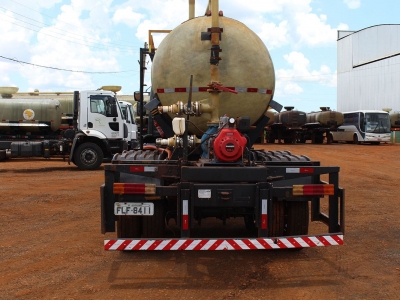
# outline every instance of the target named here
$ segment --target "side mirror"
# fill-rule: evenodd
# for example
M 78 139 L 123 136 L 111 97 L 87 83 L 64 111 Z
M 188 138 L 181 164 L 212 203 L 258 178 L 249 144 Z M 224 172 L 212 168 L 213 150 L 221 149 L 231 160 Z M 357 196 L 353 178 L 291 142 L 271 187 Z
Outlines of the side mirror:
M 134 93 L 134 97 L 135 101 L 140 101 L 141 98 L 140 93 L 141 92 L 135 91 Z

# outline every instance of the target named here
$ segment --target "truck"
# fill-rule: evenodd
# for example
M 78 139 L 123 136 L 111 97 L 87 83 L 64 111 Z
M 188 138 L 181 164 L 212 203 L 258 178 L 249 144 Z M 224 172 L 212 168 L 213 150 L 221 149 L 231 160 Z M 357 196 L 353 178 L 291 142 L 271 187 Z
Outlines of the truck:
M 122 113 L 121 104 L 125 112 L 132 112 L 132 104 L 125 102 L 121 103 L 117 100 L 115 91 L 105 90 L 88 90 L 80 92 L 76 90 L 73 94 L 74 111 L 70 119 L 66 120 L 63 116 L 60 101 L 52 99 L 0 99 L 0 160 L 5 160 L 9 158 L 21 158 L 42 157 L 46 158 L 57 157 L 66 158 L 82 170 L 90 170 L 97 169 L 103 162 L 111 161 L 113 155 L 127 149 L 132 144 L 131 140 L 136 138 L 135 120 L 132 114 L 127 113 L 125 117 Z
M 327 144 L 333 143 L 331 132 L 337 131 L 339 126 L 343 125 L 344 118 L 343 113 L 331 110 L 330 107 L 320 107 L 320 111 L 314 111 L 306 114 L 306 123 L 302 126 L 303 130 L 300 138 L 300 142 L 305 142 L 309 140 L 313 143 L 318 144 L 322 144 L 325 137 Z
M 120 105 L 123 117 L 124 117 L 127 128 L 128 136 L 126 140 L 128 144 L 128 149 L 135 149 L 138 147 L 139 143 L 139 135 L 138 128 L 136 120 L 136 116 L 134 108 L 131 102 L 123 101 L 118 101 Z
M 101 234 L 112 233 L 116 235 L 104 238 L 104 249 L 108 251 L 171 250 L 235 250 L 296 249 L 343 245 L 345 222 L 344 214 L 345 192 L 339 185 L 339 166 L 324 166 L 305 155 L 297 155 L 285 150 L 279 151 L 256 150 L 253 146 L 269 120 L 267 113 L 272 106 L 275 110 L 280 106 L 272 99 L 275 86 L 274 68 L 268 51 L 259 37 L 241 22 L 224 16 L 218 7 L 218 1 L 209 1 L 205 16 L 195 18 L 192 6 L 189 19 L 168 33 L 156 50 L 150 39 L 140 51 L 140 78 L 139 105 L 143 107 L 144 74 L 149 56 L 152 61 L 152 95 L 145 107 L 148 115 L 160 119 L 164 137 L 155 138 L 155 145 L 140 142 L 139 148 L 115 154 L 111 162 L 104 165 L 104 182 L 100 188 Z
M 294 110 L 294 106 L 286 106 L 285 111 L 279 112 L 274 115 L 273 123 L 265 127 L 265 138 L 268 143 L 275 143 L 276 139 L 280 144 L 282 141 L 286 144 L 291 144 L 298 143 L 302 142 L 303 132 L 303 125 L 307 123 L 306 117 L 306 113 L 302 111 Z

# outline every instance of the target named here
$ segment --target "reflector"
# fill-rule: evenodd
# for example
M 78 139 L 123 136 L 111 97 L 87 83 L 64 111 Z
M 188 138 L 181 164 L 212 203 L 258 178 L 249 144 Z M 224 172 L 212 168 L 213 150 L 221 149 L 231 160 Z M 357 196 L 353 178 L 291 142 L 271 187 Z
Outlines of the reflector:
M 310 184 L 306 185 L 293 185 L 293 187 L 292 192 L 293 196 L 307 196 L 328 195 L 334 195 L 334 185 L 332 184 Z
M 154 195 L 156 191 L 156 186 L 155 184 L 151 184 L 137 183 L 138 184 L 132 183 L 114 183 L 113 190 L 114 194 L 127 194 L 148 195 Z

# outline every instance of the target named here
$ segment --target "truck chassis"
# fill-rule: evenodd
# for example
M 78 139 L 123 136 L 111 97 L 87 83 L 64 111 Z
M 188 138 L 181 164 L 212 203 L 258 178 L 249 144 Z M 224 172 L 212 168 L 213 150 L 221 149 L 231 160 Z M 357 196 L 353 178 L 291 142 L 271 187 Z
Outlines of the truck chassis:
M 126 152 L 114 158 L 111 164 L 105 165 L 105 183 L 101 187 L 101 227 L 102 233 L 117 231 L 117 238 L 104 240 L 104 250 L 247 250 L 297 248 L 338 245 L 343 245 L 345 191 L 339 187 L 338 178 L 339 167 L 322 167 L 319 162 L 309 160 L 307 157 L 294 155 L 287 151 L 252 151 L 254 159 L 250 164 L 217 165 L 199 161 L 183 163 L 179 160 L 166 160 L 163 152 L 144 150 Z M 203 218 L 216 217 L 225 223 L 227 219 L 243 217 L 245 226 L 249 231 L 250 237 L 219 238 L 199 237 L 193 230 L 196 220 L 200 225 Z M 116 204 L 129 202 L 144 203 L 153 202 L 155 207 L 153 216 L 127 216 L 114 214 Z M 180 238 L 166 238 L 164 234 L 165 223 L 174 218 L 180 231 Z M 312 222 L 317 221 L 327 225 L 327 233 L 308 235 L 308 228 L 310 216 Z M 321 201 L 328 194 L 328 206 L 323 211 Z M 320 180 L 322 175 L 327 175 L 328 182 Z

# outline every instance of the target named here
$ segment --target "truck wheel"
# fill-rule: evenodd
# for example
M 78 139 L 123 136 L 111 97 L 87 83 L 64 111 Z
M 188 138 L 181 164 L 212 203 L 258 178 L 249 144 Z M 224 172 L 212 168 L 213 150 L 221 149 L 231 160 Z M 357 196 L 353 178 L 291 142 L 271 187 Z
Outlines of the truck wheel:
M 358 140 L 358 136 L 355 134 L 353 138 L 353 143 L 356 144 L 360 144 L 360 142 Z
M 308 234 L 309 218 L 309 210 L 308 201 L 287 201 L 286 203 L 287 221 L 287 225 L 286 229 L 285 236 L 306 235 Z
M 257 229 L 255 223 L 254 219 L 254 215 L 252 214 L 250 215 L 244 215 L 244 220 L 246 229 L 250 232 L 254 232 Z
M 117 221 L 117 237 L 120 238 L 140 238 L 141 236 L 141 217 L 135 216 L 118 216 Z
M 6 159 L 6 151 L 4 150 L 0 150 L 0 161 L 2 161 Z
M 322 144 L 324 139 L 325 138 L 321 135 L 317 135 L 315 138 L 315 143 L 318 144 Z
M 84 143 L 79 146 L 76 150 L 74 154 L 74 162 L 80 169 L 87 170 L 92 170 L 96 169 L 102 164 L 103 160 L 103 154 L 102 150 L 99 146 L 94 143 L 91 143 L 87 142 L 89 143 Z
M 154 204 L 154 215 L 152 216 L 143 216 L 142 219 L 142 237 L 145 238 L 164 238 L 165 224 L 164 202 L 161 200 L 157 200 L 153 202 Z
M 304 135 L 300 135 L 298 139 L 298 143 L 305 143 L 306 141 L 306 139 Z
M 276 237 L 283 236 L 285 225 L 285 205 L 284 201 L 273 200 L 273 222 L 269 230 L 269 237 Z
M 286 144 L 290 144 L 294 143 L 294 142 L 292 138 L 284 138 L 284 143 Z

